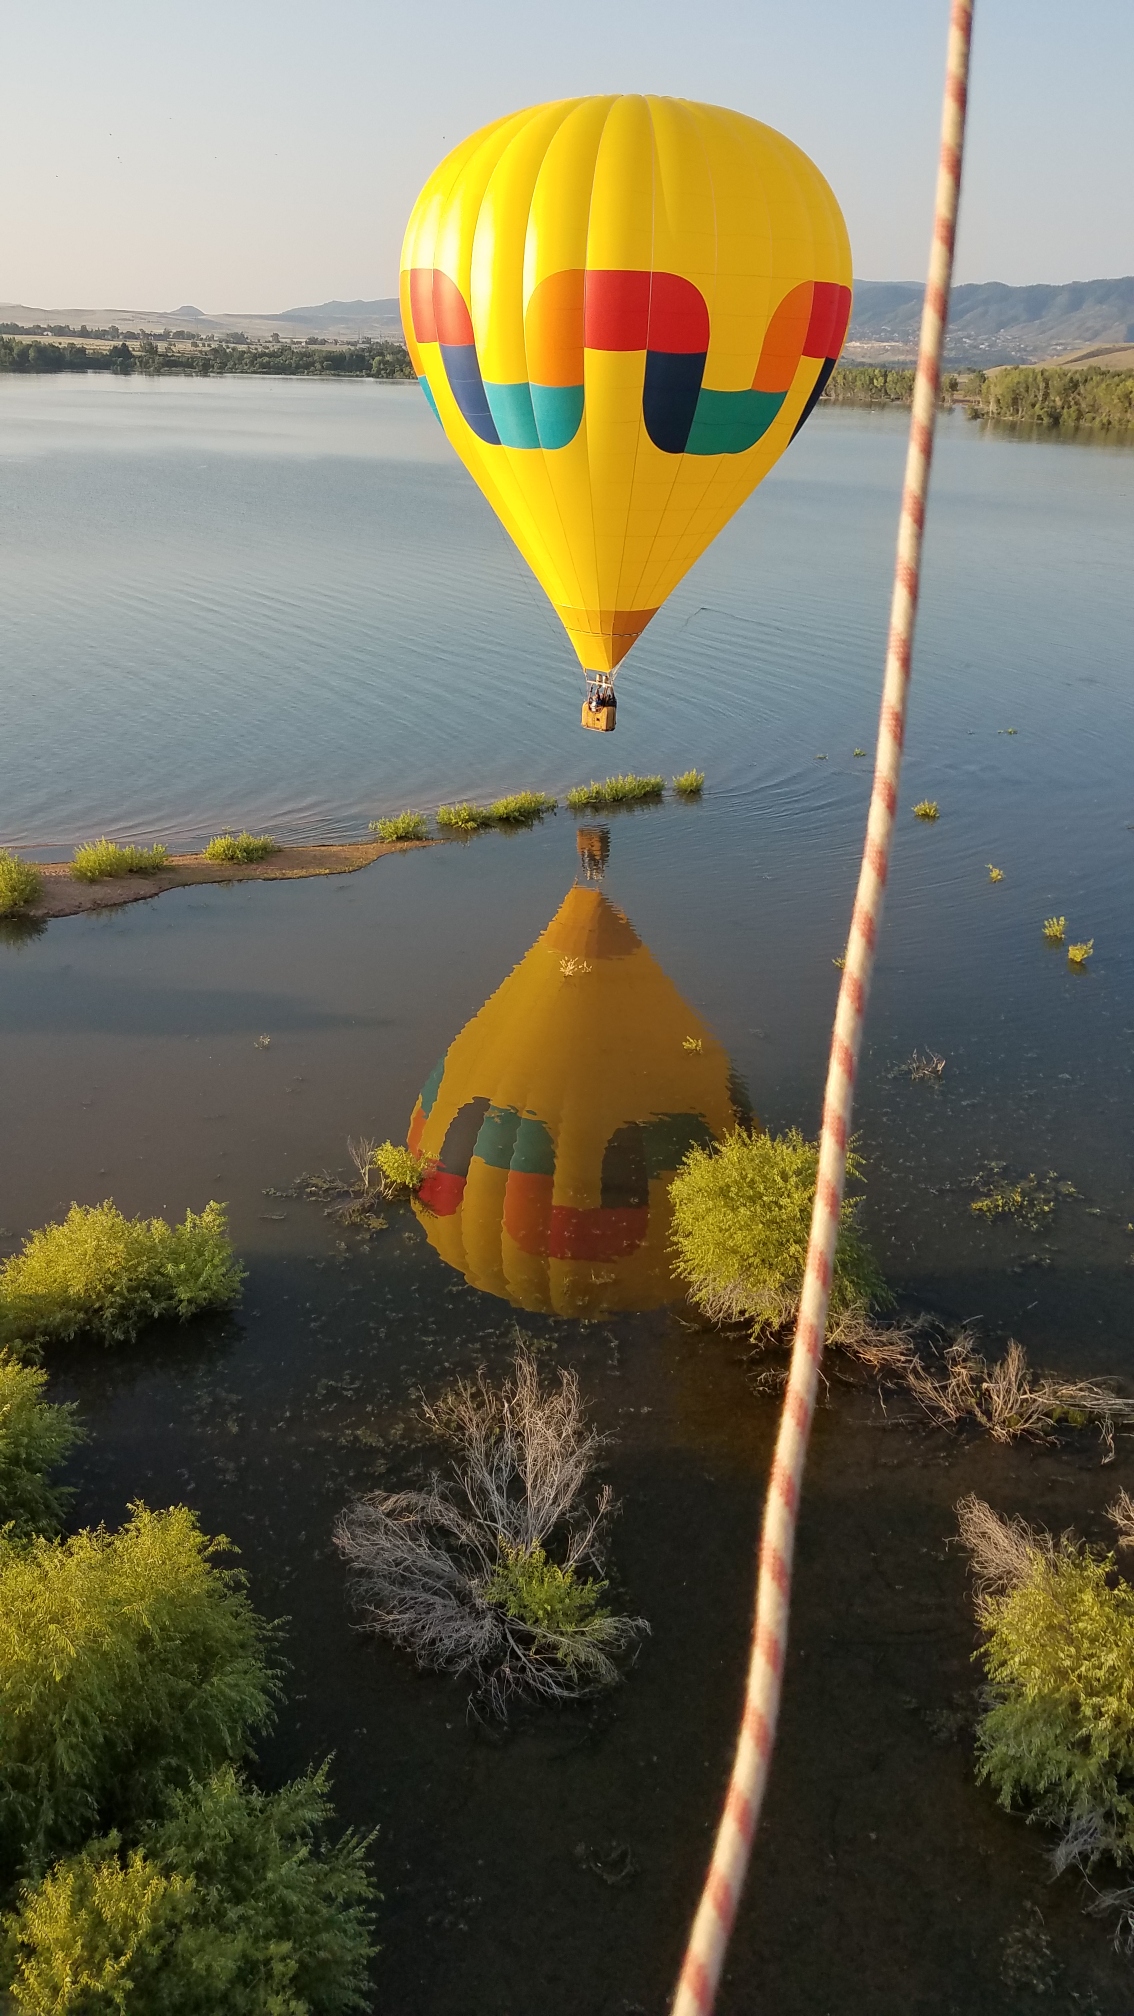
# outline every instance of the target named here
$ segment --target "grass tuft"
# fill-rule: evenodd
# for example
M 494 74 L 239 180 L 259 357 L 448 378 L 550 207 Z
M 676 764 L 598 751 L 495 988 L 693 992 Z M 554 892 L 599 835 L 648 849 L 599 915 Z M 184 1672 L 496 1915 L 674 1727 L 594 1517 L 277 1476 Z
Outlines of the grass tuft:
M 489 818 L 494 823 L 519 825 L 530 824 L 556 809 L 557 799 L 540 792 L 525 791 L 496 800 L 488 808 Z
M 1065 937 L 1066 921 L 1065 916 L 1054 916 L 1045 920 L 1042 927 L 1044 939 L 1048 942 L 1054 944 L 1062 943 Z
M 687 798 L 699 797 L 702 793 L 705 781 L 705 773 L 694 768 L 672 778 L 673 788 L 680 797 Z
M 939 817 L 939 807 L 937 801 L 931 801 L 927 799 L 920 802 L 914 806 L 913 811 L 916 818 L 929 823 L 937 821 Z
M 494 824 L 491 812 L 486 808 L 467 802 L 463 802 L 455 805 L 439 807 L 436 817 L 438 826 L 444 830 L 471 833 Z
M 630 773 L 609 778 L 603 782 L 591 781 L 588 785 L 575 787 L 567 793 L 567 805 L 572 810 L 596 809 L 660 799 L 664 793 L 664 779 L 660 776 L 639 777 Z
M 990 882 L 996 883 L 1004 879 L 1004 871 L 992 864 L 987 864 L 989 877 Z
M 183 1224 L 171 1226 L 161 1219 L 126 1219 L 110 1201 L 89 1208 L 73 1204 L 65 1220 L 32 1233 L 20 1251 L 0 1264 L 0 1340 L 18 1352 L 37 1351 L 45 1344 L 87 1333 L 106 1343 L 132 1340 L 144 1324 L 161 1318 L 185 1320 L 203 1311 L 229 1309 L 239 1300 L 244 1272 L 232 1251 L 223 1205 L 211 1201 L 199 1215 L 188 1211 Z
M 42 889 L 42 877 L 35 868 L 8 850 L 0 850 L 0 917 L 12 915 L 39 899 Z
M 383 842 L 388 843 L 425 839 L 427 832 L 427 821 L 423 815 L 407 810 L 399 814 L 370 822 L 370 829 Z
M 675 1274 L 686 1283 L 692 1299 L 715 1321 L 752 1320 L 756 1339 L 768 1338 L 796 1319 L 803 1280 L 818 1166 L 818 1150 L 795 1128 L 778 1137 L 767 1133 L 751 1134 L 737 1129 L 712 1149 L 692 1148 L 670 1186 L 673 1214 L 672 1244 Z M 883 1307 L 892 1300 L 877 1266 L 855 1226 L 856 1201 L 844 1199 L 831 1298 L 832 1318 L 862 1319 L 872 1306 Z M 853 1154 L 847 1159 L 850 1176 L 861 1177 L 861 1164 Z M 832 1341 L 837 1341 L 837 1321 L 832 1324 Z
M 1069 944 L 1067 948 L 1067 955 L 1069 963 L 1081 969 L 1093 955 L 1094 940 L 1084 942 Z
M 70 871 L 74 878 L 89 883 L 108 878 L 119 877 L 132 873 L 146 874 L 157 872 L 168 862 L 168 850 L 161 842 L 148 849 L 135 846 L 123 846 L 105 838 L 79 847 L 75 850 Z
M 204 849 L 204 858 L 211 861 L 249 863 L 259 862 L 280 851 L 277 843 L 271 835 L 254 836 L 245 830 L 235 835 L 230 832 L 223 833 L 212 838 Z

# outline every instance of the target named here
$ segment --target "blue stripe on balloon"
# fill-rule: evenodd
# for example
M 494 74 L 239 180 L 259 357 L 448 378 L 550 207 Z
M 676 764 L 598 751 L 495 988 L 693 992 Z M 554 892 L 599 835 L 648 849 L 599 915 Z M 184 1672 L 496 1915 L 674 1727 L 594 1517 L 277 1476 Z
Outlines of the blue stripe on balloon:
M 643 418 L 651 441 L 663 452 L 679 455 L 685 451 L 695 417 L 707 352 L 671 353 L 647 349 L 643 393 Z
M 471 430 L 488 445 L 500 445 L 500 439 L 487 399 L 474 344 L 449 345 L 442 342 L 439 346 L 451 392 L 458 407 Z

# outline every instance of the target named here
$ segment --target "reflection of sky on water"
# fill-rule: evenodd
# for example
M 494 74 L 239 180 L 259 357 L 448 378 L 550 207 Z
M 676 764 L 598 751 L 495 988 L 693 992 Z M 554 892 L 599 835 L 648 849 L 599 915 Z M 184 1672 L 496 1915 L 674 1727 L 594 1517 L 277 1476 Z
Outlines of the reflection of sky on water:
M 655 1307 L 670 1298 L 668 1182 L 690 1146 L 719 1137 L 734 1120 L 734 1088 L 727 1054 L 642 944 L 625 915 L 592 886 L 576 885 L 525 957 L 451 1044 L 422 1091 L 410 1122 L 409 1143 L 433 1165 L 417 1199 L 416 1211 L 436 1252 L 474 1286 L 529 1310 L 584 1317 Z M 580 852 L 591 873 L 602 848 Z

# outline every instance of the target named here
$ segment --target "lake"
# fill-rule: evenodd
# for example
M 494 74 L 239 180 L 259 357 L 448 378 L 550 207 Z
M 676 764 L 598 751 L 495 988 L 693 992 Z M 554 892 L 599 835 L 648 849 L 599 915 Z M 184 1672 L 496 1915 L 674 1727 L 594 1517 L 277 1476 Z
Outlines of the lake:
M 92 1434 L 72 1466 L 81 1519 L 119 1521 L 130 1498 L 187 1502 L 239 1544 L 257 1604 L 288 1619 L 289 1699 L 262 1761 L 272 1775 L 331 1753 L 339 1812 L 380 1832 L 378 2008 L 414 2016 L 661 2012 L 674 1978 L 731 1755 L 775 1396 L 752 1391 L 742 1339 L 692 1326 L 680 1305 L 566 1315 L 470 1284 L 402 1206 L 369 1243 L 293 1191 L 298 1172 L 345 1168 L 347 1135 L 400 1138 L 436 1062 L 528 953 L 578 881 L 577 822 L 562 810 L 536 830 L 400 855 L 334 880 L 202 888 L 0 939 L 4 1250 L 77 1199 L 174 1216 L 221 1196 L 251 1278 L 238 1320 L 56 1360 L 59 1395 L 79 1400 Z M 705 799 L 610 816 L 603 895 L 627 916 L 671 1004 L 726 1053 L 762 1123 L 814 1132 L 867 796 L 881 670 L 906 416 L 822 410 L 647 631 L 621 673 L 618 741 L 597 746 L 578 730 L 580 683 L 559 626 L 411 385 L 0 379 L 0 840 L 48 859 L 95 835 L 194 846 L 228 823 L 295 841 L 360 837 L 379 813 L 520 788 L 562 789 L 606 769 L 707 771 Z M 899 830 L 856 1118 L 867 1175 L 863 1224 L 905 1305 L 976 1322 L 989 1350 L 1015 1334 L 1041 1366 L 1130 1378 L 1134 1241 L 1134 778 L 1131 774 L 1134 456 L 1117 449 L 999 438 L 949 414 L 937 448 Z M 1009 1449 L 889 1425 L 876 1397 L 831 1379 L 808 1472 L 783 1738 L 721 2008 L 943 2015 L 1031 2007 L 1005 1956 L 1042 1913 L 1056 2006 L 1125 2013 L 1128 1974 L 1067 1880 L 1049 1887 L 1041 1835 L 1001 1812 L 972 1776 L 973 1623 L 952 1508 L 962 1493 L 1103 1539 L 1105 1506 L 1134 1476 L 1128 1443 Z M 354 1632 L 329 1528 L 352 1491 L 407 1482 L 433 1459 L 414 1423 L 414 1393 L 510 1356 L 517 1319 L 552 1363 L 575 1365 L 609 1446 L 618 1598 L 653 1626 L 624 1688 L 583 1709 L 523 1716 L 504 1739 L 466 1719 L 465 1692 Z M 992 1164 L 1070 1186 L 1039 1231 L 973 1216 L 971 1179 Z M 1053 912 L 1096 950 L 1082 973 L 1040 931 Z M 915 1046 L 946 1058 L 937 1084 L 901 1074 Z M 935 826 L 911 816 L 923 796 L 941 805 Z

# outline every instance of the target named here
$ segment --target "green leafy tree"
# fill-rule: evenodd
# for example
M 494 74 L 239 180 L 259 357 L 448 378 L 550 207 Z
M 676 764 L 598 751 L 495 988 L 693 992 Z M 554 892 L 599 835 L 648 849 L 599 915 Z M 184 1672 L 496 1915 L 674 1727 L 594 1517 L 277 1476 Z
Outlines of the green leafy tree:
M 101 1828 L 127 1825 L 158 1810 L 170 1792 L 244 1755 L 251 1734 L 269 1724 L 280 1686 L 272 1658 L 275 1631 L 252 1609 L 239 1572 L 214 1565 L 228 1541 L 206 1537 L 188 1508 L 154 1512 L 136 1504 L 121 1531 L 85 1530 L 63 1541 L 0 1539 L 0 1871 L 39 1870 Z
M 23 1365 L 0 1348 L 0 1528 L 11 1538 L 25 1538 L 35 1534 L 55 1534 L 69 1493 L 49 1483 L 49 1474 L 63 1462 L 82 1432 L 75 1419 L 76 1409 L 70 1405 L 53 1405 L 43 1398 L 48 1376 L 40 1369 Z
M 343 2016 L 369 2007 L 368 1964 L 373 1955 L 373 1890 L 364 1859 L 368 1842 L 350 1833 L 331 1844 L 326 1835 L 331 1814 L 324 1768 L 268 1795 L 247 1787 L 230 1768 L 176 1796 L 166 1817 L 144 1830 L 139 1848 L 128 1856 L 114 1835 L 51 1870 L 37 1886 L 27 1886 L 6 1927 L 12 2000 L 20 2016 L 143 2016 L 323 2016 Z

